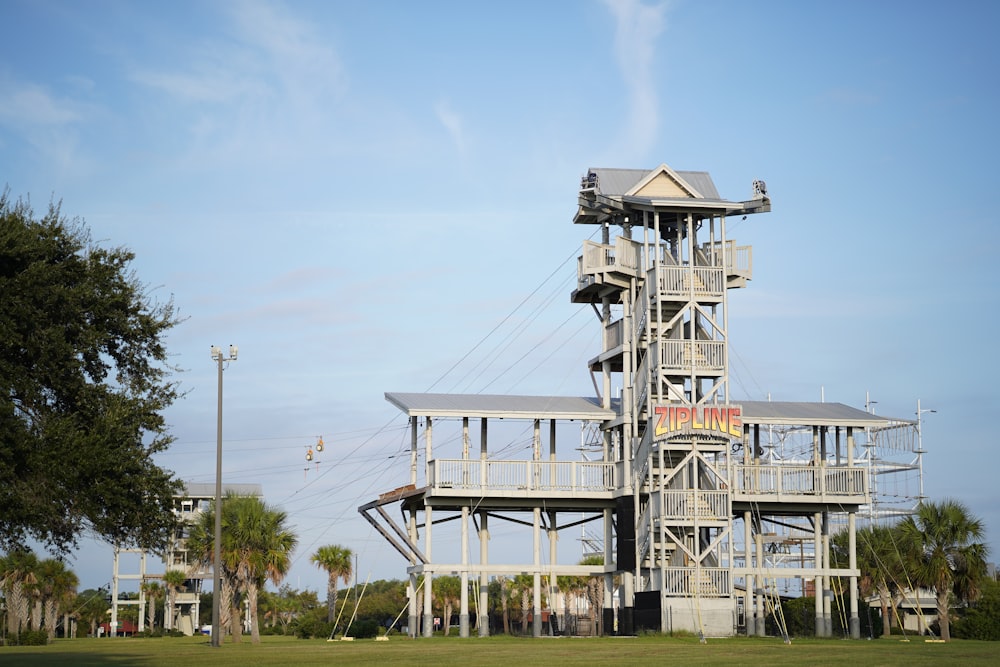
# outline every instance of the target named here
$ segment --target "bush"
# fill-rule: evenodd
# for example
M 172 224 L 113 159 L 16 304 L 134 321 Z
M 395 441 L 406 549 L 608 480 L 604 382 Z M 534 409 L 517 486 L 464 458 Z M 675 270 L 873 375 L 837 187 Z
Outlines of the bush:
M 43 646 L 48 644 L 48 635 L 46 631 L 40 630 L 36 631 L 26 630 L 17 635 L 9 636 L 6 641 L 7 646 Z
M 293 621 L 290 627 L 295 636 L 301 639 L 321 638 L 325 639 L 331 637 L 333 630 L 333 624 L 328 623 L 323 619 L 318 618 L 314 616 L 306 616 Z
M 359 639 L 368 639 L 376 637 L 380 626 L 378 622 L 373 620 L 357 620 L 350 628 L 349 635 Z

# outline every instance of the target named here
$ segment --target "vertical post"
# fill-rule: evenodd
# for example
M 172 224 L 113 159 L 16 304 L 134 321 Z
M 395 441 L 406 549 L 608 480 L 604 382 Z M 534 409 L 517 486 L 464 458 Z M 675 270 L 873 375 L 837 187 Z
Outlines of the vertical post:
M 120 549 L 116 546 L 114 552 L 114 573 L 112 583 L 112 589 L 111 593 L 112 597 L 111 616 L 108 635 L 114 638 L 117 634 L 118 608 L 118 590 L 119 578 L 120 556 Z
M 532 608 L 533 613 L 532 624 L 532 637 L 540 637 L 542 624 L 541 613 L 541 588 L 540 584 L 541 558 L 541 509 L 536 506 L 533 510 L 533 585 L 532 595 L 533 599 Z M 537 431 L 538 420 L 535 421 Z
M 215 498 L 214 534 L 213 543 L 214 550 L 213 563 L 213 597 L 211 646 L 219 648 L 222 644 L 220 623 L 221 613 L 221 551 L 222 505 L 222 426 L 223 404 L 223 357 L 221 349 L 216 348 L 214 352 L 218 371 L 217 424 L 217 440 L 216 463 Z
M 480 510 L 480 563 L 482 567 L 480 571 L 479 601 L 479 616 L 477 624 L 479 637 L 489 637 L 488 591 L 488 575 L 486 569 L 489 561 L 488 556 L 489 537 L 488 526 L 488 513 L 484 510 Z
M 816 512 L 813 518 L 814 536 L 814 599 L 815 621 L 815 636 L 824 637 L 825 627 L 823 613 L 824 608 L 823 601 L 825 588 L 821 572 L 823 565 L 822 520 L 822 513 Z
M 850 614 L 849 619 L 850 638 L 854 639 L 860 639 L 860 623 L 858 611 L 858 577 L 852 574 L 849 579 Z M 849 568 L 853 570 L 857 567 L 856 552 L 856 515 L 854 511 L 848 513 L 849 564 Z
M 469 562 L 469 536 L 468 532 L 469 514 L 469 506 L 463 506 L 461 510 L 461 555 L 462 567 L 460 581 L 461 588 L 460 595 L 460 638 L 469 638 L 469 607 L 468 592 L 469 582 L 468 578 Z M 445 620 L 450 622 L 450 618 Z
M 434 627 L 432 605 L 432 586 L 433 572 L 425 568 L 424 571 L 424 581 L 423 636 L 428 638 L 433 636 Z M 424 508 L 425 516 L 425 553 L 428 563 L 432 563 L 432 524 L 433 520 L 432 513 L 432 507 L 425 504 Z

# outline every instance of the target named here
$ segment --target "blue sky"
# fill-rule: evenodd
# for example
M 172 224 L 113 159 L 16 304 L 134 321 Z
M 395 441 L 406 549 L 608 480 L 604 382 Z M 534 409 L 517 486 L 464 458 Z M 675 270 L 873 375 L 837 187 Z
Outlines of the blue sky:
M 53 197 L 88 224 L 95 239 L 135 250 L 137 273 L 158 300 L 173 298 L 186 319 L 168 338 L 186 395 L 167 414 L 178 441 L 161 462 L 187 481 L 214 482 L 216 372 L 208 347 L 238 343 L 241 358 L 225 372 L 225 480 L 262 483 L 267 499 L 287 510 L 301 537 L 290 585 L 321 590 L 326 584 L 307 556 L 324 543 L 346 544 L 359 552 L 361 576 L 403 577 L 405 562 L 359 518 L 356 507 L 406 480 L 404 418 L 382 398 L 387 390 L 592 395 L 585 363 L 600 347 L 591 309 L 569 303 L 579 245 L 594 230 L 572 226 L 579 177 L 591 167 L 707 169 L 727 199 L 748 199 L 753 178 L 767 180 L 775 211 L 731 226 L 730 235 L 754 248 L 754 280 L 730 299 L 734 398 L 836 401 L 863 408 L 868 392 L 880 414 L 913 419 L 918 399 L 936 413 L 924 415 L 925 493 L 932 498 L 958 497 L 986 522 L 994 559 L 1000 558 L 1000 517 L 995 444 L 998 220 L 995 203 L 999 53 L 993 34 L 1000 12 L 992 3 L 606 2 L 90 2 L 1 0 L 0 5 L 0 180 L 42 212 Z M 110 550 L 86 540 L 73 565 L 87 587 L 111 580 Z M 317 465 L 305 466 L 304 451 L 322 434 L 328 446 Z

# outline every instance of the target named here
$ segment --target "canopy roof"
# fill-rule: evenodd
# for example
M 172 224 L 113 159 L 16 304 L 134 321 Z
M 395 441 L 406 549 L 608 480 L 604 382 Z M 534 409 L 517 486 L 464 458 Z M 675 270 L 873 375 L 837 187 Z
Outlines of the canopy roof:
M 590 397 L 417 393 L 386 392 L 385 396 L 387 400 L 409 416 L 424 416 L 446 418 L 468 417 L 473 418 L 548 419 L 603 421 L 616 418 L 618 410 L 601 408 L 598 399 Z M 843 426 L 880 428 L 908 421 L 875 415 L 841 403 L 805 402 L 736 401 L 731 404 L 742 407 L 742 419 L 745 424 L 759 424 L 801 426 Z

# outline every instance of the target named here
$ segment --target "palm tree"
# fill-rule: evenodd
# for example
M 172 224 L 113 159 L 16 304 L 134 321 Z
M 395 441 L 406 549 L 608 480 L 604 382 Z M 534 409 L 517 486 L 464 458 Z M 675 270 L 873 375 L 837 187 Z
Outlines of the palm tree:
M 504 634 L 509 635 L 510 631 L 509 599 L 510 595 L 510 581 L 505 575 L 499 575 L 496 579 L 497 586 L 499 590 L 503 628 Z
M 982 542 L 984 531 L 982 521 L 972 516 L 963 504 L 954 500 L 946 500 L 939 503 L 922 503 L 914 516 L 906 517 L 899 525 L 900 534 L 914 568 L 916 581 L 935 590 L 937 611 L 942 640 L 950 641 L 949 597 L 953 593 L 959 601 L 973 601 L 978 597 L 980 583 L 986 575 L 987 546 Z
M 236 573 L 236 578 L 241 590 L 247 595 L 250 617 L 252 643 L 260 643 L 259 623 L 257 606 L 259 590 L 269 581 L 279 584 L 291 565 L 291 554 L 298 541 L 294 533 L 286 527 L 287 513 L 267 505 L 259 498 L 254 496 L 237 496 L 233 499 L 234 513 L 230 527 L 233 541 L 238 547 L 237 553 L 222 554 L 228 568 Z
M 311 561 L 320 568 L 326 571 L 328 576 L 327 589 L 328 623 L 334 622 L 336 605 L 338 596 L 338 581 L 342 579 L 345 584 L 348 584 L 353 573 L 351 560 L 353 555 L 352 551 L 348 548 L 337 545 L 327 545 L 319 548 L 311 557 Z
M 174 569 L 164 572 L 163 579 L 167 594 L 167 605 L 164 617 L 164 627 L 168 630 L 174 629 L 176 622 L 176 596 L 180 589 L 184 587 L 187 580 L 187 576 L 185 572 L 181 570 Z
M 527 626 L 529 614 L 532 609 L 532 602 L 534 586 L 534 579 L 533 575 L 525 574 L 520 574 L 515 576 L 513 580 L 514 596 L 520 600 L 521 610 L 521 634 L 528 634 L 531 632 Z
M 141 585 L 141 589 L 144 594 L 147 601 L 147 624 L 151 633 L 155 628 L 156 600 L 162 596 L 164 592 L 162 587 L 156 581 L 146 581 Z
M 252 642 L 260 642 L 257 602 L 260 589 L 269 581 L 279 584 L 290 566 L 292 552 L 297 543 L 297 536 L 286 527 L 287 514 L 266 504 L 258 497 L 228 493 L 222 503 L 222 533 L 220 573 L 221 579 L 220 603 L 229 602 L 231 629 L 234 641 L 240 641 L 240 609 L 235 600 L 237 593 L 245 594 L 249 607 Z M 201 513 L 199 522 L 191 529 L 187 542 L 189 550 L 202 564 L 214 566 L 214 511 Z M 226 604 L 220 604 L 220 608 L 227 608 Z
M 89 628 L 89 634 L 96 637 L 98 625 L 106 620 L 109 605 L 108 591 L 104 589 L 88 589 L 76 596 L 74 603 L 74 612 L 80 621 L 86 624 Z
M 46 559 L 38 563 L 36 570 L 37 584 L 36 588 L 39 593 L 39 601 L 43 607 L 43 623 L 50 641 L 54 639 L 58 617 L 62 607 L 66 602 L 68 597 L 74 593 L 79 581 L 75 573 L 67 569 L 62 561 L 54 559 Z
M 882 622 L 882 637 L 890 637 L 892 616 L 889 607 L 895 607 L 895 592 L 906 587 L 906 583 L 898 581 L 897 574 L 903 570 L 899 542 L 898 530 L 894 527 L 873 525 L 856 530 L 856 562 L 860 573 L 858 584 L 860 594 L 866 598 L 874 594 L 879 595 Z M 842 531 L 832 537 L 831 552 L 835 567 L 846 568 L 850 563 L 848 550 L 849 536 L 847 531 Z
M 461 585 L 461 578 L 453 575 L 445 575 L 433 579 L 433 592 L 435 596 L 442 604 L 442 610 L 443 632 L 444 636 L 448 636 L 450 632 L 450 620 L 456 603 L 459 603 L 462 590 Z
M 6 633 L 10 636 L 17 636 L 23 628 L 27 629 L 29 623 L 31 604 L 31 590 L 37 581 L 35 571 L 38 565 L 38 557 L 30 550 L 15 550 L 0 559 L 0 587 L 3 591 L 6 599 L 8 629 Z
M 596 636 L 600 636 L 599 623 L 601 617 L 598 612 L 603 608 L 603 577 L 599 576 L 587 577 L 586 596 L 588 603 L 591 626 L 591 632 Z M 604 559 L 602 555 L 592 555 L 583 557 L 579 563 L 580 565 L 595 566 L 604 564 Z

